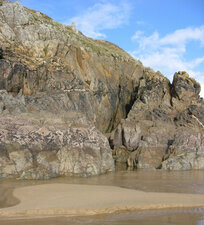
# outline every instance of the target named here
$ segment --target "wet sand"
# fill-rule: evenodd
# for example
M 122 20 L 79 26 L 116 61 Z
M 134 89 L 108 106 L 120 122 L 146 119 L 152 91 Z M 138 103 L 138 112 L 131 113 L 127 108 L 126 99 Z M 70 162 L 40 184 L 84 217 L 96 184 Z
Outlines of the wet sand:
M 88 185 L 68 184 L 43 184 L 39 185 L 16 188 L 13 192 L 14 197 L 20 200 L 20 203 L 12 207 L 0 209 L 0 217 L 31 217 L 64 216 L 62 215 L 71 216 L 78 216 L 93 215 L 107 213 L 112 213 L 126 211 L 156 209 L 173 208 L 196 207 L 204 207 L 204 195 L 200 194 L 163 193 L 146 192 L 111 186 Z
M 73 217 L 53 217 L 45 218 L 25 219 L 27 218 L 21 219 L 4 219 L 1 224 L 6 225 L 37 225 L 41 224 L 46 225 L 101 225 L 137 225 L 135 224 L 144 225 L 170 225 L 168 224 L 177 225 L 204 225 L 204 218 L 203 209 L 199 210 L 200 209 L 182 209 L 184 210 L 175 209 L 173 210 L 146 210 L 142 211 L 128 212 L 109 214 L 102 214 L 93 216 Z
M 13 196 L 13 192 L 14 188 L 2 187 L 0 187 L 0 208 L 5 208 L 10 207 L 14 205 L 16 205 L 20 203 L 20 200 Z
M 4 207 L 4 210 L 7 210 L 9 206 L 15 206 L 10 208 L 11 209 L 17 206 L 19 200 L 12 195 L 13 190 L 17 190 L 26 187 L 53 184 L 77 184 L 80 186 L 87 185 L 85 186 L 96 185 L 102 188 L 102 185 L 107 186 L 112 186 L 121 187 L 125 189 L 139 190 L 145 193 L 154 192 L 160 194 L 160 192 L 165 193 L 197 194 L 204 194 L 204 180 L 203 171 L 146 171 L 139 170 L 135 171 L 116 171 L 116 172 L 88 178 L 71 177 L 67 178 L 59 178 L 48 180 L 0 180 L 0 208 Z M 73 224 L 78 225 L 84 224 L 99 225 L 103 224 L 112 225 L 134 225 L 136 224 L 145 225 L 149 224 L 154 225 L 181 224 L 192 225 L 204 224 L 204 208 L 191 208 L 181 207 L 173 208 L 144 210 L 120 210 L 115 213 L 112 213 L 81 216 L 80 215 L 72 217 L 68 214 L 67 216 L 59 214 L 57 215 L 31 215 L 6 216 L 4 217 L 0 215 L 0 224 L 7 225 L 37 225 L 41 224 L 48 225 L 54 225 L 58 224 L 63 225 Z M 120 200 L 121 196 L 117 199 L 121 204 Z M 59 191 L 57 190 L 54 195 Z

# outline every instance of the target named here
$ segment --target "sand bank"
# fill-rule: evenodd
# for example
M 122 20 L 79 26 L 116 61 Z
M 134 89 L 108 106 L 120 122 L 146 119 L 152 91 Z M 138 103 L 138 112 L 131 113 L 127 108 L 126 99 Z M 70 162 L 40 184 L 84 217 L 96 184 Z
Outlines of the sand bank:
M 30 186 L 18 188 L 14 190 L 13 195 L 20 200 L 19 204 L 12 207 L 4 208 L 0 209 L 0 217 L 32 217 L 37 216 L 41 217 L 48 216 L 55 216 L 60 215 L 72 216 L 93 215 L 103 213 L 112 213 L 120 211 L 150 209 L 156 209 L 186 207 L 204 207 L 204 195 L 200 194 L 188 194 L 166 193 L 157 193 L 134 190 L 111 186 L 84 185 L 70 184 L 44 184 L 42 185 Z

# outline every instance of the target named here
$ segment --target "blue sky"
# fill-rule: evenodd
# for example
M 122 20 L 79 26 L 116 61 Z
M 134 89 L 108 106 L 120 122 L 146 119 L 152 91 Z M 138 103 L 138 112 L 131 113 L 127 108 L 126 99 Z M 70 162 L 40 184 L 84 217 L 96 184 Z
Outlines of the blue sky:
M 99 39 L 105 39 L 118 45 L 144 64 L 146 66 L 152 67 L 155 71 L 159 70 L 171 80 L 175 72 L 184 70 L 201 83 L 202 87 L 201 96 L 204 96 L 204 0 L 57 0 L 19 0 L 23 5 L 40 11 L 48 15 L 57 21 L 69 25 L 74 21 L 77 28 L 87 36 Z

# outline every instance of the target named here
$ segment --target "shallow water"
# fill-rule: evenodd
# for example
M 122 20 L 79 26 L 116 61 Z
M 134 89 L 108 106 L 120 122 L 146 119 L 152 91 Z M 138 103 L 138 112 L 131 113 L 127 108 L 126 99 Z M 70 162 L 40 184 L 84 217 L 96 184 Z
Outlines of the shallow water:
M 0 207 L 6 207 L 17 204 L 17 199 L 10 197 L 6 197 L 6 191 L 11 190 L 14 188 L 31 185 L 35 185 L 49 183 L 64 183 L 98 185 L 109 185 L 154 192 L 166 192 L 189 193 L 200 193 L 204 194 L 204 171 L 199 171 L 120 171 L 95 177 L 85 178 L 60 178 L 43 181 L 28 181 L 6 180 L 0 180 Z M 27 224 L 32 225 L 42 224 L 47 225 L 84 224 L 90 224 L 97 225 L 106 224 L 113 225 L 120 224 L 129 225 L 138 224 L 143 225 L 147 224 L 164 225 L 182 224 L 189 225 L 204 225 L 204 208 L 199 208 L 197 209 L 157 210 L 145 211 L 130 212 L 114 214 L 71 218 L 61 217 L 55 218 L 24 220 L 26 219 L 10 220 L 0 220 L 0 224 L 9 225 L 23 225 Z
M 3 220 L 1 224 L 8 225 L 42 225 L 40 224 L 47 225 L 90 225 L 88 224 L 95 225 L 153 225 L 204 225 L 204 217 L 203 212 L 199 212 L 199 210 L 181 210 L 170 210 L 166 211 L 162 210 L 134 212 L 120 213 L 116 214 L 104 215 L 93 216 L 68 218 L 64 217 L 55 218 L 39 219 L 25 220 L 27 219 L 9 220 Z

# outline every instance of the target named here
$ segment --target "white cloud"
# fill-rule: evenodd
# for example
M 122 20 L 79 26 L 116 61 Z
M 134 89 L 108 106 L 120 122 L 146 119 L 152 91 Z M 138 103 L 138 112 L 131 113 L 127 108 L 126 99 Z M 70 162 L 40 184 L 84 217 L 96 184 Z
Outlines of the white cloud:
M 134 40 L 140 39 L 144 34 L 144 31 L 139 31 L 141 30 L 137 31 L 134 35 L 134 37 L 133 35 L 131 39 Z
M 193 28 L 189 27 L 189 28 L 177 30 L 171 34 L 166 35 L 165 37 L 160 40 L 160 43 L 164 45 L 167 44 L 178 45 L 182 45 L 186 44 L 187 41 L 196 40 L 202 41 L 201 42 L 203 45 L 204 43 L 204 26 L 202 26 L 198 28 Z
M 127 2 L 123 1 L 115 5 L 112 3 L 105 1 L 104 2 L 98 3 L 93 6 L 89 8 L 83 13 L 82 14 L 72 18 L 65 22 L 67 24 L 71 24 L 73 21 L 76 25 L 76 27 L 86 35 L 94 38 L 103 37 L 107 36 L 103 33 L 103 30 L 108 29 L 113 29 L 118 27 L 128 22 L 130 12 L 131 8 L 129 4 Z
M 159 33 L 156 31 L 152 34 L 148 36 L 145 36 L 143 31 L 137 31 L 132 38 L 132 40 L 137 42 L 138 46 L 137 50 L 130 52 L 134 57 L 142 61 L 145 66 L 151 67 L 155 70 L 159 70 L 170 79 L 172 79 L 174 73 L 178 71 L 186 71 L 197 80 L 201 83 L 202 89 L 201 94 L 204 98 L 204 73 L 202 76 L 200 72 L 196 72 L 196 67 L 197 67 L 204 63 L 204 56 L 195 58 L 191 60 L 186 60 L 185 56 L 192 53 L 187 51 L 187 46 L 190 41 L 199 41 L 202 47 L 204 47 L 204 26 L 193 28 L 189 27 L 184 29 L 177 30 L 172 33 L 168 34 L 163 37 L 160 37 Z

